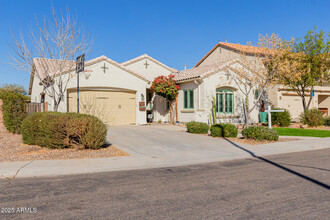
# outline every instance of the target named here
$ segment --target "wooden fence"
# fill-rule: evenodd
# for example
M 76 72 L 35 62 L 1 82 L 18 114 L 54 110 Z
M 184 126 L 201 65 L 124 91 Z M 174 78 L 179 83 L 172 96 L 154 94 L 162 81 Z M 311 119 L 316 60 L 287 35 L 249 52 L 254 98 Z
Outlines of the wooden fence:
M 48 102 L 42 103 L 36 103 L 30 102 L 32 103 L 27 103 L 26 105 L 27 115 L 29 115 L 36 112 L 43 112 L 48 111 Z

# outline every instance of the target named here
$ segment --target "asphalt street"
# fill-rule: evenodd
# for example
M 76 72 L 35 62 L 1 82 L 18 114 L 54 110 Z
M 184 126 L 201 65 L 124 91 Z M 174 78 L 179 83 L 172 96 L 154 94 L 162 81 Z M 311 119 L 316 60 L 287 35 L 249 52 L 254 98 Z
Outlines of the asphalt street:
M 255 158 L 188 166 L 126 171 L 120 171 L 101 173 L 38 178 L 20 178 L 12 180 L 9 184 L 7 180 L 0 180 L 0 212 L 0 219 L 329 219 L 330 213 L 330 149 L 320 150 Z

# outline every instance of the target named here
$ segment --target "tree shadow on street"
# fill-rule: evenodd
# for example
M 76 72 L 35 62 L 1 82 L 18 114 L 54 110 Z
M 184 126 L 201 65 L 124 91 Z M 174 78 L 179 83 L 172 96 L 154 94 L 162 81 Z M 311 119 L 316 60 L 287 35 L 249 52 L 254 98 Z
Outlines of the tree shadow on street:
M 330 190 L 330 186 L 324 183 L 307 176 L 290 169 L 272 161 L 262 157 L 256 155 L 252 152 L 240 146 L 234 142 L 226 138 L 224 139 L 226 140 L 234 146 L 248 153 L 253 157 L 263 162 L 265 162 L 283 170 L 311 182 L 324 188 L 328 190 Z

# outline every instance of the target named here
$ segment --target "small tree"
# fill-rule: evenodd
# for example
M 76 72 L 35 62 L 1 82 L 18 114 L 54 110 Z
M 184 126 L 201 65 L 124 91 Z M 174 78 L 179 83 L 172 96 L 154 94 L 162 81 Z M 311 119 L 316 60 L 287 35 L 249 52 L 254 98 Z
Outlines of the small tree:
M 176 81 L 174 79 L 174 75 L 171 75 L 167 76 L 160 76 L 158 77 L 152 82 L 151 89 L 153 91 L 158 95 L 166 99 L 170 104 L 170 119 L 172 123 L 174 122 L 173 115 L 173 101 L 175 100 L 178 93 L 179 86 L 177 84 L 176 86 Z
M 244 99 L 242 102 L 245 112 L 245 125 L 249 127 L 250 121 L 250 115 L 252 111 L 256 108 L 265 94 L 267 89 L 273 84 L 273 74 L 269 73 L 265 65 L 272 55 L 274 50 L 280 47 L 282 41 L 276 33 L 271 35 L 259 36 L 259 40 L 256 46 L 252 46 L 249 42 L 247 46 L 241 46 L 241 50 L 236 51 L 236 52 L 232 57 L 228 57 L 228 59 L 238 59 L 241 65 L 233 65 L 227 69 L 234 71 L 234 74 L 227 73 L 232 77 L 238 88 L 243 95 Z M 253 104 L 251 106 L 251 96 L 255 97 Z
M 276 75 L 279 83 L 289 87 L 301 97 L 303 107 L 305 110 L 309 108 L 313 97 L 312 93 L 315 85 L 329 85 L 330 54 L 330 37 L 326 38 L 323 31 L 317 32 L 316 26 L 315 29 L 308 31 L 303 40 L 296 41 L 292 40 L 285 43 L 284 47 L 276 51 L 276 52 L 270 61 L 270 70 L 277 74 Z M 307 100 L 307 95 L 310 98 Z
M 53 6 L 50 18 L 45 17 L 40 21 L 36 19 L 35 27 L 30 27 L 30 33 L 26 34 L 20 33 L 18 36 L 12 33 L 11 53 L 12 60 L 12 65 L 17 69 L 25 71 L 39 79 L 44 91 L 53 101 L 53 110 L 57 111 L 59 105 L 63 99 L 68 83 L 71 77 L 67 72 L 74 69 L 75 65 L 74 61 L 77 56 L 86 52 L 91 44 L 85 35 L 83 26 L 78 24 L 75 18 L 71 16 L 69 12 L 57 14 Z M 27 39 L 24 35 L 28 35 Z

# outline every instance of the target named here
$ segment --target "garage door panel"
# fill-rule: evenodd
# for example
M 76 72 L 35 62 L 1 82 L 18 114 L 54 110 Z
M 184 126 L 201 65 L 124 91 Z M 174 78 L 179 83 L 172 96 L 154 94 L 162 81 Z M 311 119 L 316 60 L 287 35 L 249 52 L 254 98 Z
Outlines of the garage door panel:
M 136 118 L 136 103 L 135 96 L 136 96 L 134 92 L 127 92 L 119 91 L 121 92 L 107 91 L 80 91 L 80 112 L 96 116 L 101 119 L 105 123 L 111 125 L 135 124 Z M 68 112 L 76 112 L 77 96 L 77 92 L 69 92 L 68 95 Z

